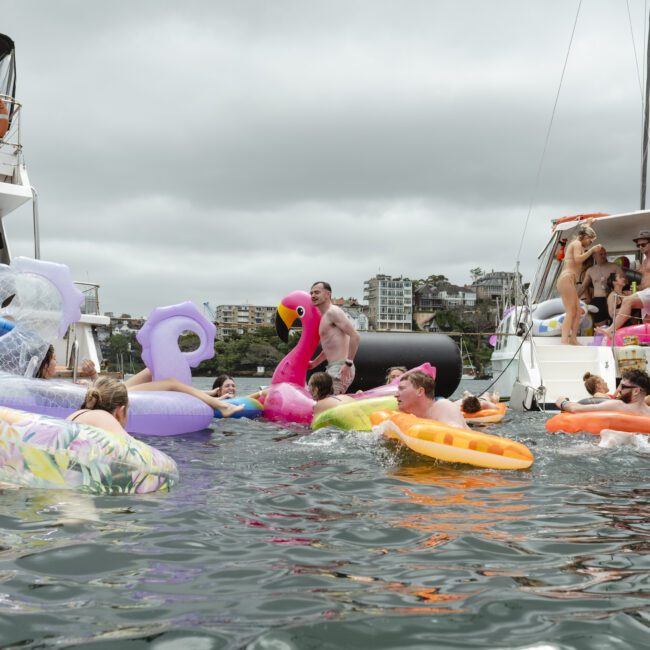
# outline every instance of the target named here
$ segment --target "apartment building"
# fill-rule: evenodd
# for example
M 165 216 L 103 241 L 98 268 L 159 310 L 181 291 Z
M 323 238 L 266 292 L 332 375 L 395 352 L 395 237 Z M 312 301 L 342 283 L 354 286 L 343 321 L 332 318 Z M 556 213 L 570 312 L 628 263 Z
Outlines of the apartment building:
M 412 302 L 413 296 L 411 279 L 399 277 L 395 278 L 387 275 L 379 274 L 364 282 L 364 297 L 368 304 L 369 329 L 377 331 L 412 331 Z
M 221 340 L 228 338 L 234 334 L 241 334 L 262 327 L 274 327 L 277 306 L 265 306 L 242 304 L 244 305 L 217 305 L 215 312 L 215 317 L 217 329 L 217 338 Z

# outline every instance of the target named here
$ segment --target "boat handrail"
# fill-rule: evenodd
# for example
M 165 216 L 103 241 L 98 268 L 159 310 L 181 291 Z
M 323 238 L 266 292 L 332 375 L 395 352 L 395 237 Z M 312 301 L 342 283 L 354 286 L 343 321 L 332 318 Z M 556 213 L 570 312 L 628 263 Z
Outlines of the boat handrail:
M 22 104 L 10 96 L 0 93 L 0 99 L 10 107 L 10 116 L 11 116 L 9 128 L 3 138 L 0 138 L 0 149 L 4 147 L 14 147 L 14 155 L 22 151 L 22 147 L 20 135 L 20 120 Z
M 95 283 L 75 281 L 75 285 L 83 293 L 84 300 L 81 306 L 81 313 L 91 315 L 101 315 L 99 299 L 99 291 L 100 285 Z

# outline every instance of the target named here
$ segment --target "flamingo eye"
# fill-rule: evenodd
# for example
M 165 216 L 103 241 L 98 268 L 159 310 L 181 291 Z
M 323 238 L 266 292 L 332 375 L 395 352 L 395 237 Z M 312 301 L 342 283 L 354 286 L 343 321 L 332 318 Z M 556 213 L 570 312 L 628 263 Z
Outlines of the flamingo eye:
M 297 306 L 296 313 L 297 313 L 299 317 L 303 317 L 305 313 L 305 309 L 301 306 L 299 306 L 298 308 Z

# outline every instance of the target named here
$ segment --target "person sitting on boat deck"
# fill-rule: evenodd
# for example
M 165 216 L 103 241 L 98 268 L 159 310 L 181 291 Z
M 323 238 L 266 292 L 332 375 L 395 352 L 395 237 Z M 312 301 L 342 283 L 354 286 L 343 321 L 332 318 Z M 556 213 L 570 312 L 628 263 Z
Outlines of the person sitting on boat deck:
M 616 330 L 623 326 L 630 318 L 633 309 L 641 309 L 644 318 L 650 314 L 650 256 L 648 246 L 650 243 L 650 230 L 641 230 L 638 236 L 633 239 L 643 258 L 638 269 L 641 274 L 641 281 L 639 285 L 640 290 L 624 298 L 612 325 L 606 328 L 597 328 L 596 331 L 611 338 L 614 334 Z
M 108 376 L 102 376 L 89 386 L 82 407 L 66 418 L 68 420 L 97 427 L 110 432 L 127 434 L 125 427 L 128 416 L 128 392 L 124 382 Z
M 460 401 L 461 409 L 464 413 L 471 414 L 484 409 L 497 409 L 499 402 L 499 395 L 496 393 L 484 393 L 478 396 L 466 393 Z
M 218 410 L 224 418 L 230 417 L 237 412 L 245 408 L 243 404 L 238 405 L 225 402 L 213 396 L 206 392 L 185 384 L 174 378 L 170 378 L 162 380 L 153 381 L 151 371 L 146 368 L 125 380 L 124 384 L 129 391 L 167 391 L 184 393 L 192 396 L 204 402 L 214 410 Z M 99 376 L 93 366 L 95 377 Z
M 326 410 L 347 402 L 354 401 L 353 398 L 347 395 L 334 395 L 334 382 L 331 376 L 325 372 L 317 372 L 312 375 L 308 382 L 308 389 L 312 397 L 316 402 L 314 409 L 314 416 Z
M 630 294 L 630 290 L 625 288 L 628 286 L 628 280 L 624 273 L 620 269 L 616 272 L 608 275 L 607 284 L 608 290 L 607 303 L 608 313 L 612 322 L 614 321 L 615 315 L 620 309 L 623 299 Z
M 608 276 L 612 273 L 620 272 L 620 268 L 612 262 L 608 262 L 606 249 L 603 247 L 593 253 L 594 265 L 586 270 L 580 293 L 581 295 L 592 287 L 593 288 L 592 297 L 589 303 L 597 308 L 598 312 L 592 315 L 593 321 L 595 326 L 600 326 L 608 323 L 609 317 L 607 306 L 607 282 Z
M 435 379 L 423 372 L 417 371 L 404 375 L 400 380 L 397 395 L 398 409 L 402 412 L 409 413 L 421 418 L 431 419 L 454 427 L 469 429 L 461 412 L 460 403 L 445 399 L 435 399 Z
M 587 371 L 583 376 L 584 387 L 591 396 L 597 398 L 614 399 L 614 395 L 609 394 L 609 387 L 603 378 Z
M 355 376 L 354 359 L 358 349 L 360 337 L 353 324 L 340 307 L 332 304 L 331 299 L 331 285 L 321 280 L 313 284 L 310 290 L 312 304 L 321 312 L 321 319 L 319 327 L 319 333 L 322 350 L 314 359 L 309 361 L 308 369 L 313 369 L 327 359 L 327 365 L 326 372 L 331 375 L 334 381 L 334 394 L 344 394 L 353 381 Z
M 390 384 L 396 379 L 402 376 L 406 371 L 407 373 L 407 368 L 403 366 L 395 366 L 387 369 L 387 372 L 385 380 L 385 384 Z
M 650 408 L 645 401 L 650 392 L 650 376 L 644 371 L 634 369 L 623 372 L 621 381 L 615 392 L 615 399 L 606 400 L 597 404 L 580 404 L 572 401 L 567 398 L 558 398 L 556 404 L 562 411 L 575 412 L 584 412 L 605 410 L 610 411 L 617 411 L 647 415 L 650 415 Z
M 560 294 L 565 311 L 565 316 L 562 324 L 561 339 L 562 344 L 578 345 L 577 336 L 581 317 L 579 297 L 577 291 L 576 284 L 579 278 L 583 263 L 595 252 L 601 249 L 600 244 L 585 250 L 595 240 L 597 235 L 591 227 L 592 218 L 579 226 L 578 232 L 574 240 L 566 246 L 562 269 L 557 281 L 556 286 Z

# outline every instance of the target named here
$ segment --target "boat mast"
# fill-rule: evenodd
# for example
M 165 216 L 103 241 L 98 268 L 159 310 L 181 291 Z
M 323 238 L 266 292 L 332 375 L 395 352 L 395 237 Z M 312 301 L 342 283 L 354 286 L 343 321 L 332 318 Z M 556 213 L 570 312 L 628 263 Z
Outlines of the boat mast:
M 646 72 L 645 91 L 644 106 L 643 129 L 642 161 L 641 184 L 640 209 L 644 211 L 646 202 L 647 167 L 648 147 L 648 127 L 650 87 L 650 16 L 649 18 L 648 41 L 646 45 Z

